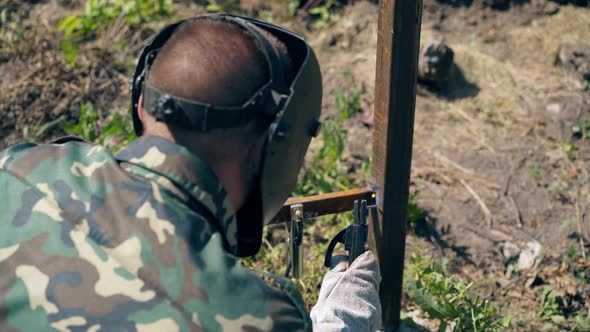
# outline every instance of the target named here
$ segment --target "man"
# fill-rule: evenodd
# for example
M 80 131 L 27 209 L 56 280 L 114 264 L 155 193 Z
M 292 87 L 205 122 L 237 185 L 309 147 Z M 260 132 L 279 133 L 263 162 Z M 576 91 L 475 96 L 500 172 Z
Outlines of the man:
M 376 292 L 380 278 L 371 252 L 362 255 L 347 269 L 342 263 L 326 274 L 318 302 L 309 318 L 299 293 L 289 281 L 266 274 L 276 285 L 267 285 L 258 274 L 243 267 L 235 256 L 251 256 L 259 250 L 264 223 L 272 218 L 291 191 L 310 139 L 317 131 L 321 97 L 321 79 L 314 53 L 300 37 L 275 26 L 226 14 L 184 20 L 163 29 L 142 52 L 134 77 L 132 103 L 134 124 L 139 137 L 115 157 L 101 147 L 66 138 L 44 146 L 28 143 L 13 146 L 0 154 L 0 331 L 158 331 L 311 330 L 375 330 L 380 325 L 380 306 Z

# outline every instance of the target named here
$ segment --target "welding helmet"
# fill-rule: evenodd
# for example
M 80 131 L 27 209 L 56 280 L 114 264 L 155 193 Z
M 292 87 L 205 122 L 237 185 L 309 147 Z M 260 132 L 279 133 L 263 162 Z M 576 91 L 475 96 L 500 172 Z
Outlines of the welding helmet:
M 259 250 L 262 239 L 262 227 L 274 217 L 293 190 L 311 138 L 317 136 L 320 126 L 319 118 L 321 109 L 322 83 L 319 65 L 313 51 L 302 37 L 290 31 L 268 23 L 249 18 L 225 14 L 200 16 L 195 19 L 226 20 L 240 27 L 252 37 L 264 54 L 268 66 L 270 79 L 242 105 L 229 106 L 218 106 L 178 97 L 158 90 L 145 81 L 151 65 L 160 50 L 176 29 L 185 21 L 181 21 L 166 27 L 153 37 L 141 53 L 132 82 L 132 114 L 135 131 L 139 137 L 144 130 L 138 115 L 138 102 L 143 93 L 142 107 L 159 121 L 185 129 L 203 132 L 210 130 L 242 126 L 257 116 L 268 117 L 269 127 L 262 165 L 255 188 L 244 205 L 236 214 L 238 226 L 238 242 L 237 255 L 242 257 L 254 255 Z M 278 51 L 260 30 L 265 30 L 286 45 L 295 73 L 288 83 Z

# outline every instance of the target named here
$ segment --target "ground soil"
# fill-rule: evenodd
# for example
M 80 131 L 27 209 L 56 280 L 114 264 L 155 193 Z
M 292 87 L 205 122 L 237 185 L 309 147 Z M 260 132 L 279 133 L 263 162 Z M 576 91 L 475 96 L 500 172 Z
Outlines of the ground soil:
M 480 293 L 521 322 L 513 327 L 523 331 L 540 330 L 543 325 L 536 317 L 542 285 L 550 285 L 568 300 L 567 310 L 586 313 L 590 306 L 590 289 L 568 271 L 563 255 L 572 246 L 580 255 L 589 254 L 590 228 L 590 139 L 579 137 L 571 128 L 590 119 L 590 91 L 579 78 L 554 62 L 560 43 L 590 44 L 590 8 L 540 1 L 446 1 L 424 0 L 422 40 L 442 39 L 455 51 L 455 78 L 443 88 L 418 86 L 412 171 L 412 190 L 419 191 L 418 204 L 426 213 L 409 238 L 407 253 L 419 247 L 422 251 L 449 258 L 451 271 L 477 284 Z M 129 97 L 126 73 L 133 64 L 121 65 L 117 57 L 136 54 L 144 38 L 133 31 L 120 32 L 115 25 L 80 53 L 79 65 L 74 69 L 68 68 L 59 48 L 54 26 L 73 6 L 67 1 L 26 2 L 17 6 L 0 0 L 0 11 L 5 7 L 23 29 L 2 31 L 35 41 L 34 43 L 0 41 L 0 149 L 28 137 L 45 123 L 63 116 L 67 120 L 77 119 L 81 101 L 92 101 L 100 112 L 100 121 L 109 117 L 109 110 L 125 108 Z M 310 31 L 305 21 L 290 20 L 285 24 L 305 34 L 317 52 L 322 68 L 325 95 L 324 103 L 325 117 L 335 114 L 335 89 L 362 85 L 361 112 L 347 122 L 349 133 L 348 159 L 352 167 L 370 156 L 376 39 L 377 5 L 367 0 L 342 7 L 333 26 Z M 530 269 L 514 271 L 516 257 L 530 242 L 538 242 L 543 250 Z M 136 42 L 123 51 L 114 45 L 104 46 L 119 33 L 129 34 Z M 42 141 L 63 134 L 58 126 L 45 129 L 37 138 Z M 196 13 L 203 10 L 193 4 L 182 4 Z M 575 263 L 589 270 L 588 265 L 580 261 Z M 344 72 L 351 72 L 353 79 L 344 76 Z M 406 304 L 406 311 L 416 309 Z M 504 248 L 515 248 L 511 254 Z

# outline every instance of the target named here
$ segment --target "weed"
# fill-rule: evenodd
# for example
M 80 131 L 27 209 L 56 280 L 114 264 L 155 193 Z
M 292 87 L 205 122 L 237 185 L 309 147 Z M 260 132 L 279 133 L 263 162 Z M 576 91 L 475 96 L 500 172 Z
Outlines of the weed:
M 415 233 L 417 223 L 420 219 L 424 217 L 425 211 L 416 204 L 416 200 L 419 195 L 420 191 L 414 191 L 409 194 L 408 213 L 408 228 L 411 232 Z
M 240 12 L 240 0 L 208 0 L 208 4 L 205 9 L 210 13 L 231 12 Z
M 477 296 L 472 298 L 469 294 L 472 284 L 466 284 L 455 276 L 446 276 L 445 269 L 446 261 L 440 262 L 433 262 L 431 256 L 424 256 L 414 253 L 406 265 L 404 282 L 409 298 L 425 312 L 430 318 L 438 320 L 440 324 L 439 331 L 500 331 L 509 326 L 511 317 L 503 317 L 499 314 L 498 309 L 492 306 L 486 300 L 482 300 Z
M 561 201 L 566 201 L 567 199 L 566 192 L 567 188 L 567 184 L 560 180 L 556 180 L 552 182 L 547 186 L 547 190 L 550 194 L 553 199 Z
M 590 310 L 588 310 L 588 314 L 584 317 L 582 314 L 578 314 L 574 316 L 574 325 L 572 331 L 575 332 L 585 332 L 590 331 Z
M 298 0 L 291 0 L 288 5 L 288 17 L 294 17 L 297 13 L 298 10 L 300 6 L 300 1 Z
M 539 164 L 535 163 L 529 167 L 529 174 L 535 181 L 539 181 L 541 179 L 541 175 L 540 168 Z
M 258 15 L 258 19 L 267 22 L 272 23 L 274 18 L 273 13 L 271 10 L 261 10 Z
M 9 15 L 7 7 L 0 12 L 0 49 L 12 49 L 16 47 L 20 41 L 26 40 L 26 37 L 23 29 L 24 29 L 22 22 L 18 16 L 13 14 Z M 0 63 L 9 56 L 8 53 L 4 56 L 0 51 Z
M 344 90 L 339 87 L 335 88 L 335 94 L 336 106 L 338 110 L 340 115 L 343 119 L 347 119 L 352 117 L 361 110 L 360 100 L 361 102 L 361 95 L 365 92 L 363 86 L 357 86 L 354 78 L 352 74 L 348 71 L 343 73 L 344 78 L 348 80 L 350 88 Z
M 64 32 L 64 37 L 60 42 L 60 46 L 70 66 L 74 67 L 76 63 L 76 58 L 78 50 L 78 43 L 88 36 L 120 17 L 124 19 L 127 24 L 135 25 L 156 20 L 163 16 L 168 16 L 172 14 L 174 10 L 172 0 L 86 0 L 83 13 L 71 15 L 66 17 L 58 24 L 57 29 Z
M 559 303 L 558 304 L 559 298 L 555 291 L 549 286 L 544 286 L 542 289 L 540 307 L 537 313 L 537 315 L 541 320 L 545 322 L 544 329 L 552 328 L 554 324 L 563 324 L 565 321 L 565 317 Z
M 588 285 L 590 282 L 590 271 L 587 265 L 578 263 L 583 257 L 579 250 L 577 245 L 570 245 L 563 256 L 563 260 L 567 263 L 568 269 L 574 276 L 582 285 Z
M 315 7 L 309 10 L 309 14 L 310 14 L 316 18 L 315 22 L 311 25 L 315 28 L 325 28 L 330 26 L 335 23 L 336 19 L 332 12 L 334 4 L 334 0 L 326 0 L 323 4 Z
M 575 144 L 571 142 L 564 142 L 562 146 L 564 151 L 566 152 L 568 159 L 573 160 L 575 160 L 577 156 L 577 148 Z
M 43 125 L 35 130 L 31 131 L 30 126 L 24 126 L 22 129 L 22 136 L 24 140 L 36 142 L 42 137 L 43 137 L 46 132 L 55 127 L 59 125 L 65 120 L 65 116 L 61 116 L 56 119 L 48 122 Z
M 572 129 L 574 136 L 580 139 L 590 139 L 590 121 L 584 121 L 572 127 Z
M 116 151 L 135 138 L 135 134 L 129 120 L 123 118 L 119 113 L 115 112 L 111 121 L 107 123 L 100 129 L 98 125 L 98 113 L 95 109 L 92 104 L 87 102 L 81 105 L 80 112 L 80 117 L 78 123 L 64 122 L 62 128 L 66 133 L 76 135 L 88 141 L 112 148 Z

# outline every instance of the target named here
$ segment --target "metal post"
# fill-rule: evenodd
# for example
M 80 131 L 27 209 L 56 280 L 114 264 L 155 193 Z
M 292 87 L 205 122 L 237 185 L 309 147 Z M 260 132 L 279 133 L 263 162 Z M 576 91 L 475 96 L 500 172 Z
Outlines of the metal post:
M 422 0 L 380 0 L 379 7 L 376 83 L 375 88 L 375 107 L 374 116 L 372 182 L 377 195 L 377 208 L 373 209 L 371 232 L 371 238 L 379 259 L 382 278 L 380 289 L 380 296 L 383 309 L 383 323 L 385 331 L 394 331 L 399 326 L 401 305 L 402 283 L 407 216 L 415 105 L 422 4 Z
M 291 206 L 291 219 L 289 227 L 289 235 L 287 239 L 288 246 L 289 260 L 291 264 L 292 277 L 297 279 L 301 278 L 303 274 L 303 248 L 302 244 L 304 220 L 303 208 L 303 204 L 296 204 Z

